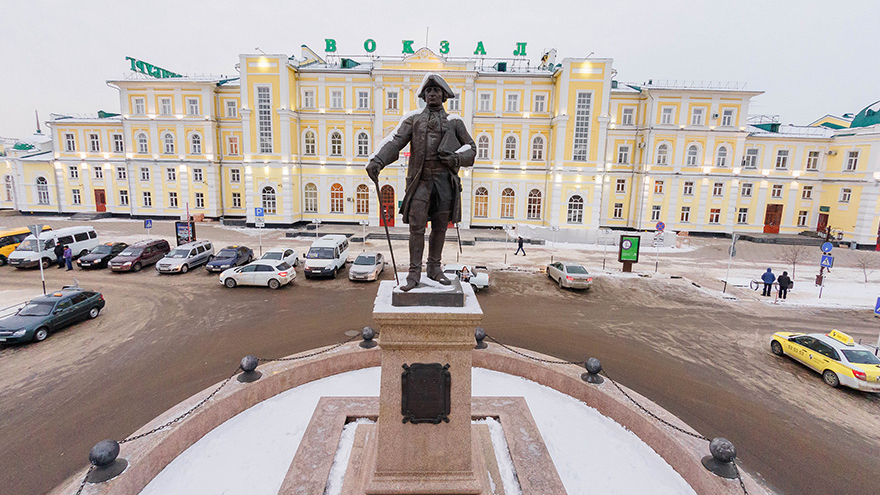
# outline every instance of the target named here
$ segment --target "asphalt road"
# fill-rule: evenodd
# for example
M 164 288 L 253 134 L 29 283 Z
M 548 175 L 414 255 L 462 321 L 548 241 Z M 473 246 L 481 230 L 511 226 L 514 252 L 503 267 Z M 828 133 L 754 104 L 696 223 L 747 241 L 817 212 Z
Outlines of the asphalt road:
M 876 338 L 876 322 L 863 312 L 778 309 L 747 301 L 731 302 L 709 297 L 686 280 L 599 277 L 590 293 L 562 291 L 540 274 L 492 272 L 493 287 L 479 294 L 487 332 L 501 341 L 570 360 L 598 357 L 610 376 L 661 405 L 708 437 L 723 436 L 734 441 L 744 468 L 783 494 L 877 493 L 880 444 L 876 415 L 880 401 L 878 396 L 828 388 L 815 373 L 768 352 L 769 335 L 776 330 L 826 331 L 831 328 L 849 329 L 856 338 Z M 103 292 L 108 305 L 99 317 L 53 335 L 44 343 L 0 347 L 0 494 L 43 494 L 86 465 L 89 448 L 104 438 L 121 439 L 172 406 L 231 374 L 242 356 L 277 357 L 345 340 L 344 332 L 369 325 L 376 284 L 353 284 L 344 277 L 336 280 L 305 280 L 300 270 L 296 283 L 277 291 L 259 288 L 226 289 L 201 269 L 179 276 L 159 276 L 152 268 L 137 274 L 47 270 L 48 287 L 56 288 L 77 277 L 82 286 Z M 39 271 L 0 268 L 0 289 L 39 289 Z

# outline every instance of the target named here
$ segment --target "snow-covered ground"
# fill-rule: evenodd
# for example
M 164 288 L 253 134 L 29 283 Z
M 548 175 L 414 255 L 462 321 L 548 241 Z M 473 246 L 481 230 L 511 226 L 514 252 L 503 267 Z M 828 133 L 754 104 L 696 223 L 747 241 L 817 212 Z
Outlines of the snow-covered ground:
M 380 369 L 376 367 L 337 375 L 303 385 L 278 395 L 247 410 L 214 429 L 173 461 L 142 491 L 140 495 L 168 495 L 202 493 L 227 494 L 277 494 L 318 401 L 323 396 L 379 396 Z M 695 493 L 688 484 L 655 452 L 631 432 L 580 401 L 528 380 L 497 372 L 476 368 L 472 372 L 474 396 L 521 396 L 525 398 L 568 493 L 609 495 L 642 493 L 678 495 Z

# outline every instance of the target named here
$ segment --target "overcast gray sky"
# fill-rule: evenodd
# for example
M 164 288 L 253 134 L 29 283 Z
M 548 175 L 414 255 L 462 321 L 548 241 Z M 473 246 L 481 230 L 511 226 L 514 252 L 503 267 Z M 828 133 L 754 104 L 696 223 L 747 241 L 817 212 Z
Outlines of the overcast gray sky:
M 754 100 L 750 113 L 779 114 L 785 123 L 805 124 L 827 113 L 856 112 L 880 98 L 880 65 L 876 29 L 880 20 L 880 0 L 821 1 L 817 0 L 656 1 L 462 1 L 425 2 L 332 0 L 311 2 L 260 0 L 167 1 L 88 0 L 66 1 L 32 0 L 7 2 L 0 11 L 0 50 L 3 70 L 0 79 L 0 136 L 25 138 L 35 131 L 34 109 L 45 122 L 51 113 L 90 113 L 119 110 L 118 95 L 103 82 L 123 77 L 129 68 L 128 55 L 179 73 L 232 74 L 239 53 L 255 53 L 256 46 L 268 53 L 299 55 L 302 43 L 322 53 L 325 38 L 336 38 L 340 53 L 362 54 L 364 39 L 373 38 L 378 44 L 377 55 L 400 55 L 402 39 L 415 39 L 414 48 L 422 46 L 429 26 L 428 46 L 437 52 L 440 40 L 450 41 L 450 56 L 472 55 L 477 41 L 483 40 L 488 56 L 511 56 L 517 42 L 527 42 L 527 56 L 536 61 L 544 49 L 557 48 L 559 58 L 594 55 L 613 58 L 621 81 L 670 80 L 740 81 L 766 93 Z

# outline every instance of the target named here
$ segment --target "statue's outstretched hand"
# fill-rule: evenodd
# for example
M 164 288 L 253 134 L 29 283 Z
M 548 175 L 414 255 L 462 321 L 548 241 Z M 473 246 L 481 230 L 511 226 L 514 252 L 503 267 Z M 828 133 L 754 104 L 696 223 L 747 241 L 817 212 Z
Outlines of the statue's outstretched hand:
M 380 164 L 372 160 L 366 167 L 367 174 L 373 182 L 378 182 L 379 174 L 381 170 Z

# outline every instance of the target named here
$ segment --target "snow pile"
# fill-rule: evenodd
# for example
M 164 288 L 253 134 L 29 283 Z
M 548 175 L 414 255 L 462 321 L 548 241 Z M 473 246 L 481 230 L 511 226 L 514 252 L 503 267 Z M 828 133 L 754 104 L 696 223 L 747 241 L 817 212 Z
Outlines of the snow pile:
M 361 424 L 375 424 L 374 421 L 364 418 L 360 418 L 345 425 L 342 432 L 339 443 L 328 478 L 328 482 L 323 495 L 340 495 L 342 491 L 344 478 L 349 461 L 354 442 L 357 427 Z
M 522 495 L 522 493 L 513 462 L 509 452 L 509 447 L 504 436 L 502 425 L 495 418 L 487 418 L 479 420 L 472 421 L 476 424 L 487 424 L 489 431 L 505 495 Z
M 275 396 L 245 411 L 217 427 L 171 462 L 140 494 L 145 495 L 180 495 L 196 493 L 220 493 L 277 494 L 319 399 L 323 396 L 379 396 L 380 368 L 376 367 L 337 375 L 306 384 Z M 472 375 L 474 396 L 524 396 L 568 493 L 593 493 L 606 495 L 642 493 L 678 495 L 696 492 L 655 452 L 631 432 L 578 400 L 531 381 L 497 372 L 474 368 Z M 508 448 L 497 439 L 498 430 L 491 436 L 497 452 Z M 502 479 L 515 479 L 511 468 Z M 349 434 L 353 436 L 356 426 L 351 426 Z

